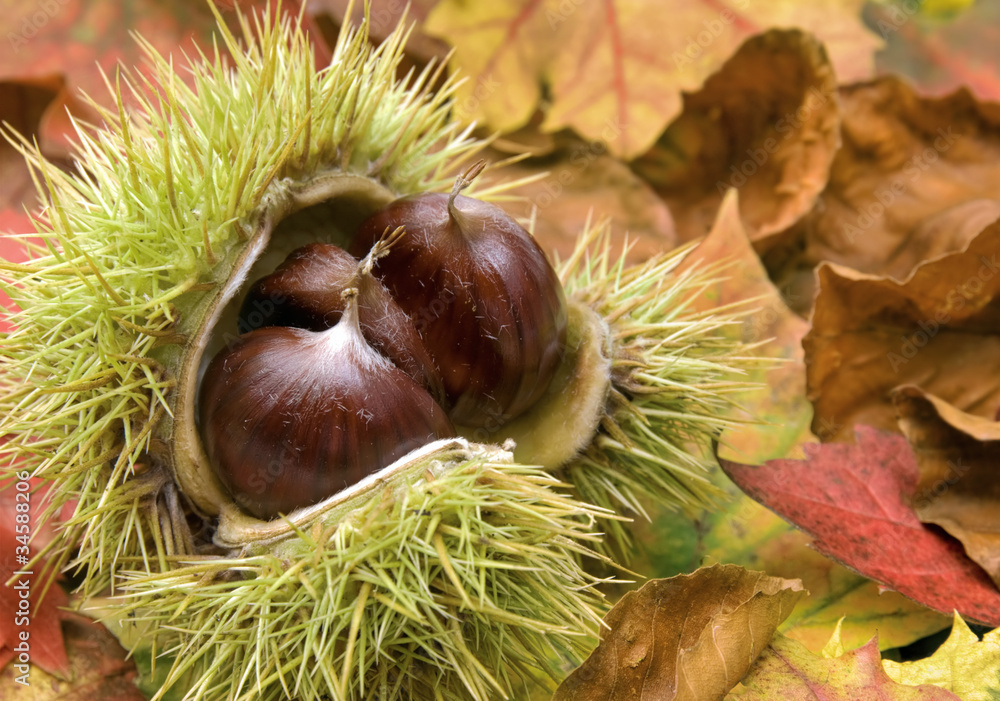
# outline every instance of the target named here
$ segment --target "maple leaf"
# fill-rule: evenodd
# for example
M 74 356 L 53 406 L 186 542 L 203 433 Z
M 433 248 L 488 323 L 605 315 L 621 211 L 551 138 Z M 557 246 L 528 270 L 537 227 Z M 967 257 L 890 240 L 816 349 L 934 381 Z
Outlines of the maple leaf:
M 734 565 L 717 565 L 668 579 L 649 581 L 636 591 L 627 593 L 605 617 L 599 647 L 558 688 L 552 701 L 583 701 L 630 698 L 639 701 L 691 701 L 720 697 L 736 684 L 804 593 L 800 581 L 775 578 Z
M 805 701 L 821 698 L 827 701 L 855 701 L 859 699 L 879 699 L 883 701 L 956 701 L 959 697 L 941 688 L 928 685 L 910 686 L 893 681 L 882 668 L 876 638 L 862 647 L 832 659 L 813 654 L 798 642 L 778 635 L 761 654 L 742 682 L 744 688 L 738 693 L 730 694 L 726 699 L 745 701 L 781 699 L 785 701 Z
M 819 286 L 810 331 L 803 340 L 806 356 L 808 393 L 815 410 L 814 427 L 824 416 L 846 426 L 861 423 L 887 430 L 899 430 L 889 393 L 896 387 L 912 383 L 967 412 L 992 417 L 1000 404 L 1000 384 L 992 374 L 982 369 L 1000 366 L 1000 310 L 996 304 L 1000 293 L 1000 263 L 996 257 L 1000 241 L 1000 224 L 991 224 L 960 252 L 948 254 L 918 266 L 905 282 L 861 273 L 839 266 L 824 264 L 817 271 Z M 850 440 L 849 430 L 844 428 L 823 439 Z
M 965 701 L 990 701 L 996 697 L 996 689 L 1000 667 L 1000 629 L 990 631 L 980 640 L 959 615 L 955 614 L 951 633 L 945 642 L 929 657 L 909 662 L 900 663 L 890 660 L 883 660 L 882 664 L 888 676 L 899 683 L 911 685 L 932 684 L 951 691 Z
M 928 607 L 948 614 L 957 609 L 965 616 L 990 625 L 1000 625 L 1000 593 L 984 571 L 966 556 L 959 542 L 934 527 L 921 523 L 909 505 L 917 486 L 918 468 L 912 451 L 903 437 L 878 431 L 868 426 L 857 426 L 855 445 L 835 443 L 805 445 L 807 460 L 772 460 L 761 466 L 747 466 L 720 459 L 722 468 L 747 494 L 815 538 L 814 547 L 848 567 Z
M 465 118 L 479 120 L 505 132 L 524 126 L 547 94 L 544 130 L 553 131 L 569 126 L 587 139 L 605 141 L 613 154 L 630 159 L 645 151 L 681 109 L 681 92 L 696 90 L 745 39 L 772 26 L 799 26 L 826 42 L 841 80 L 857 80 L 871 76 L 873 66 L 872 52 L 880 42 L 865 30 L 858 15 L 863 0 L 823 0 L 807 5 L 779 0 L 751 3 L 741 0 L 717 0 L 658 5 L 646 0 L 603 0 L 586 4 L 561 0 L 499 0 L 485 4 L 443 0 L 429 15 L 425 30 L 448 41 L 456 50 L 457 66 L 470 78 L 459 104 Z

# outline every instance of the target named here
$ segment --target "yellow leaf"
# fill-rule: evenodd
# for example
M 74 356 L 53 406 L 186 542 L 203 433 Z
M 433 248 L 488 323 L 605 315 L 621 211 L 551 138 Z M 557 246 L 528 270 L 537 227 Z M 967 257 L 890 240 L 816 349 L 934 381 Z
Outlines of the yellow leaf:
M 833 658 L 816 656 L 799 643 L 778 634 L 762 652 L 741 682 L 741 686 L 725 697 L 726 701 L 817 701 L 856 701 L 874 699 L 885 701 L 958 701 L 959 697 L 943 689 L 930 685 L 913 686 L 899 683 L 891 679 L 880 665 L 877 642 L 875 637 L 862 647 Z
M 841 81 L 854 81 L 872 76 L 873 54 L 881 42 L 865 30 L 859 16 L 863 0 L 817 0 L 809 4 L 778 0 L 728 0 L 669 2 L 654 0 L 498 0 L 474 3 L 463 0 L 443 0 L 430 15 L 424 30 L 455 46 L 457 68 L 470 79 L 459 94 L 459 115 L 507 132 L 525 125 L 540 105 L 546 113 L 543 129 L 551 132 L 570 126 L 587 139 L 606 143 L 613 154 L 630 159 L 646 151 L 669 122 L 681 112 L 681 91 L 695 91 L 749 37 L 774 26 L 796 26 L 813 33 L 825 43 Z M 539 104 L 544 85 L 552 102 Z
M 845 652 L 844 646 L 842 640 L 842 624 L 844 619 L 842 618 L 837 623 L 836 627 L 829 641 L 821 652 L 822 656 L 829 659 L 836 658 L 842 656 Z
M 995 701 L 1000 693 L 1000 629 L 993 630 L 985 635 L 982 641 L 972 632 L 960 616 L 956 612 L 951 634 L 933 655 L 927 658 L 911 662 L 899 663 L 889 660 L 883 660 L 882 664 L 888 676 L 897 682 L 908 685 L 932 684 L 951 691 L 965 701 Z

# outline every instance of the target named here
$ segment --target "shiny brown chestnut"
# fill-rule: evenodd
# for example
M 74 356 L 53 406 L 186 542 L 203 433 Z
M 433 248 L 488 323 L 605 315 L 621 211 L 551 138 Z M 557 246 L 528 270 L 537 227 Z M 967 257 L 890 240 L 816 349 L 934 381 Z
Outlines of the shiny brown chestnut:
M 346 293 L 346 308 L 338 324 L 323 332 L 287 327 L 265 327 L 244 335 L 214 357 L 204 376 L 200 401 L 200 426 L 209 461 L 236 502 L 248 512 L 264 520 L 321 501 L 430 441 L 455 435 L 445 412 L 424 389 L 366 342 L 359 327 L 357 293 L 353 288 Z
M 359 255 L 368 250 L 386 228 L 404 226 L 407 233 L 389 255 L 376 261 L 374 271 L 403 310 L 410 316 L 443 378 L 451 419 L 461 426 L 495 428 L 526 411 L 544 393 L 557 368 L 566 336 L 567 315 L 563 290 L 554 270 L 533 237 L 497 206 L 459 194 L 485 166 L 482 161 L 458 179 L 450 195 L 431 193 L 397 199 L 362 223 L 350 250 Z
M 361 331 L 368 343 L 430 392 L 438 403 L 446 401 L 440 375 L 411 320 L 371 271 L 374 260 L 385 255 L 405 232 L 399 227 L 383 236 L 361 261 L 334 244 L 314 243 L 296 249 L 270 274 L 255 282 L 245 296 L 239 315 L 239 333 L 270 326 L 287 326 L 319 331 L 327 330 L 339 321 L 345 309 L 343 293 L 348 287 L 357 289 L 358 314 Z

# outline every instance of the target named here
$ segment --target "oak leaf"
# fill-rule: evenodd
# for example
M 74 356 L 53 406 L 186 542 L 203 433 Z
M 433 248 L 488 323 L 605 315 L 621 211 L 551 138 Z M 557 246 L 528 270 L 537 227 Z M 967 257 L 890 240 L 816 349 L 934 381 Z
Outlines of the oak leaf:
M 800 581 L 775 578 L 734 565 L 716 565 L 664 580 L 651 580 L 636 591 L 627 593 L 605 616 L 600 643 L 592 655 L 559 686 L 552 701 L 641 700 L 673 701 L 719 698 L 737 683 L 803 594 Z
M 798 26 L 826 41 L 839 77 L 846 82 L 871 77 L 874 50 L 880 43 L 859 21 L 860 0 L 823 0 L 806 5 L 778 0 L 750 4 L 743 0 L 721 0 L 658 4 L 643 0 L 605 0 L 583 3 L 560 0 L 499 0 L 485 4 L 444 0 L 430 13 L 425 30 L 455 46 L 457 68 L 470 79 L 458 104 L 465 104 L 464 115 L 502 131 L 512 131 L 526 124 L 542 102 L 543 92 L 549 95 L 543 129 L 553 131 L 570 126 L 586 139 L 605 141 L 613 154 L 631 159 L 649 148 L 666 125 L 681 112 L 681 93 L 695 91 L 748 36 L 775 26 Z
M 966 556 L 960 543 L 937 528 L 921 523 L 910 506 L 919 476 L 916 460 L 903 436 L 881 432 L 866 426 L 857 426 L 855 444 L 831 443 L 805 445 L 807 460 L 776 459 L 757 467 L 720 460 L 722 468 L 746 493 L 813 537 L 816 549 L 856 571 L 928 607 L 947 614 L 956 609 L 966 617 L 991 625 L 1000 625 L 1000 593 L 984 570 Z

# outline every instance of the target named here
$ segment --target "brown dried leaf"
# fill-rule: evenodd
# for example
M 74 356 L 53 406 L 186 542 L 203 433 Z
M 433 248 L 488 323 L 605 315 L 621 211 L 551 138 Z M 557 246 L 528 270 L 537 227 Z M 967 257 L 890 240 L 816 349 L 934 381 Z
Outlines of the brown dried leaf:
M 637 591 L 627 593 L 604 618 L 609 630 L 602 630 L 602 641 L 589 658 L 560 685 L 552 701 L 663 701 L 720 698 L 740 680 L 804 593 L 800 580 L 786 580 L 747 570 L 735 565 L 713 565 L 686 575 L 648 582 Z
M 942 98 L 919 98 L 910 86 L 897 78 L 890 77 L 841 89 L 843 144 L 833 161 L 828 183 L 816 208 L 786 235 L 794 252 L 769 258 L 768 265 L 780 281 L 799 277 L 801 299 L 812 299 L 812 275 L 795 275 L 824 261 L 831 261 L 863 272 L 904 279 L 916 265 L 933 256 L 960 250 L 1000 213 L 997 192 L 1000 182 L 1000 105 L 978 102 L 964 89 Z
M 1000 422 L 962 412 L 941 399 L 912 386 L 901 388 L 893 396 L 901 428 L 916 453 L 921 477 L 912 503 L 920 521 L 937 524 L 963 543 L 966 553 L 989 573 L 992 579 L 1000 586 L 1000 472 Z
M 748 40 L 698 92 L 685 95 L 683 113 L 671 124 L 652 151 L 635 163 L 634 167 L 664 197 L 676 219 L 680 238 L 685 241 L 704 235 L 711 226 L 726 190 L 734 186 L 740 190 L 740 215 L 749 234 L 760 250 L 763 239 L 785 230 L 812 209 L 827 180 L 827 174 L 839 142 L 840 114 L 835 96 L 837 82 L 825 50 L 815 38 L 798 30 L 773 30 Z
M 780 577 L 801 579 L 810 595 L 798 604 L 777 630 L 818 652 L 828 643 L 832 630 L 840 624 L 843 643 L 850 648 L 863 645 L 877 628 L 881 649 L 905 646 L 946 627 L 951 617 L 942 615 L 844 567 L 811 546 L 812 538 L 743 493 L 730 481 L 719 485 L 731 496 L 723 509 L 711 508 L 692 516 L 663 508 L 651 515 L 652 521 L 637 520 L 631 527 L 640 553 L 629 561 L 629 569 L 651 578 L 672 576 L 691 571 L 704 564 L 732 563 Z
M 814 406 L 813 430 L 818 432 L 822 425 L 840 427 L 826 439 L 851 440 L 851 425 L 865 424 L 892 431 L 899 431 L 890 397 L 891 389 L 913 383 L 964 411 L 993 418 L 1000 403 L 1000 376 L 991 370 L 1000 366 L 1000 223 L 993 223 L 969 244 L 967 249 L 920 265 L 904 283 L 825 263 L 818 270 L 819 290 L 813 315 L 813 327 L 803 340 L 806 355 L 808 395 Z

